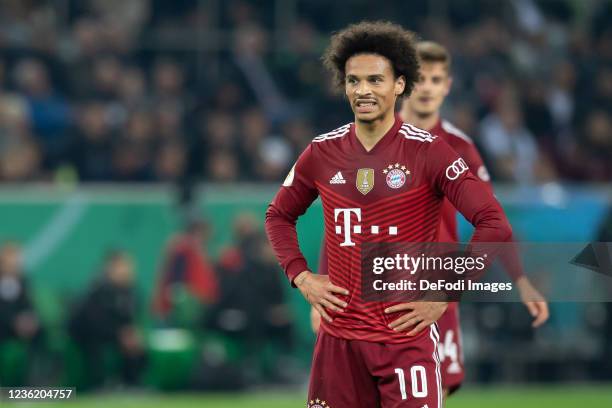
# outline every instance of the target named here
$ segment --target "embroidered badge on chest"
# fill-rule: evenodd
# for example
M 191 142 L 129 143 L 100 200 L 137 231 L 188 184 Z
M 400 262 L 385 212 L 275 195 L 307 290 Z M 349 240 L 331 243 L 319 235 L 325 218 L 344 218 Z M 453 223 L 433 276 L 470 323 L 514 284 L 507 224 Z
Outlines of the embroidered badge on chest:
M 406 167 L 405 165 L 401 165 L 398 163 L 388 165 L 383 171 L 386 177 L 386 182 L 389 187 L 393 189 L 398 189 L 404 186 L 409 177 L 411 173 Z
M 358 169 L 357 173 L 356 182 L 356 188 L 364 195 L 368 194 L 372 190 L 374 186 L 374 169 L 368 168 L 364 168 L 362 169 Z

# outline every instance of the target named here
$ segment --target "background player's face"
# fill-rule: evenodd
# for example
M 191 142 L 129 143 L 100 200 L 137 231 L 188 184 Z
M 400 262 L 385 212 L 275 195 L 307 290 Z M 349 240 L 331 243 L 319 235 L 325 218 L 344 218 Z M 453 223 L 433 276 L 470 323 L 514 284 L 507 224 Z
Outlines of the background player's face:
M 111 260 L 107 270 L 108 277 L 115 285 L 123 287 L 127 287 L 131 285 L 134 279 L 134 265 L 132 259 L 126 255 L 118 256 L 115 259 Z
M 408 105 L 403 107 L 421 116 L 427 116 L 436 113 L 440 108 L 450 90 L 452 80 L 444 63 L 438 62 L 422 62 L 420 69 L 420 79 L 415 85 L 414 89 L 410 97 L 403 102 Z
M 15 276 L 20 274 L 21 270 L 21 251 L 19 247 L 13 244 L 9 244 L 0 249 L 0 274 L 4 274 L 8 276 Z
M 406 80 L 401 76 L 396 79 L 390 62 L 386 57 L 375 54 L 358 54 L 348 59 L 345 68 L 345 92 L 357 120 L 369 123 L 385 119 L 390 115 L 394 115 L 394 107 L 397 96 L 403 92 Z

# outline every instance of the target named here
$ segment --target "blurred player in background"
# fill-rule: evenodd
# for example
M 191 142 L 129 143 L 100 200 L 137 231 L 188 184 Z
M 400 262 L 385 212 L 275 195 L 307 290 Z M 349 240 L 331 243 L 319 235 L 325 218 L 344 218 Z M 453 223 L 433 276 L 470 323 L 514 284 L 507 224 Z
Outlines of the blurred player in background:
M 479 153 L 472 139 L 440 115 L 440 109 L 450 91 L 452 83 L 450 54 L 446 48 L 436 42 L 420 42 L 416 48 L 420 64 L 420 78 L 411 96 L 403 101 L 400 115 L 403 120 L 444 139 L 465 161 L 474 174 L 483 181 L 492 190 L 489 174 Z M 442 362 L 442 377 L 446 396 L 459 388 L 464 378 L 464 366 L 459 323 L 458 303 L 452 302 L 438 322 L 441 338 L 439 349 Z M 529 311 L 534 318 L 533 326 L 538 327 L 548 319 L 549 313 L 547 304 L 519 269 L 505 268 L 515 281 Z M 457 211 L 449 201 L 444 200 L 439 236 L 439 242 L 459 242 L 457 219 Z M 406 320 L 403 316 L 394 323 L 401 324 Z
M 382 302 L 368 303 L 363 300 L 361 290 L 361 247 L 363 242 L 432 242 L 436 240 L 444 196 L 476 227 L 471 242 L 503 242 L 511 238 L 511 229 L 501 207 L 487 187 L 466 168 L 449 177 L 449 169 L 462 160 L 443 139 L 401 121 L 394 113 L 397 97 L 410 95 L 419 73 L 413 33 L 391 23 L 364 23 L 349 27 L 334 35 L 324 57 L 325 64 L 334 74 L 337 83 L 344 91 L 355 116 L 355 121 L 315 138 L 298 159 L 266 212 L 266 229 L 274 250 L 290 281 L 324 318 L 315 347 L 307 407 L 440 407 L 442 403 L 442 388 L 437 347 L 439 336 L 435 323 L 446 309 L 447 302 L 420 301 L 411 303 L 410 321 L 393 325 L 404 307 Z M 318 275 L 311 272 L 299 247 L 295 225 L 298 217 L 302 215 L 319 194 L 322 200 L 326 227 L 325 241 L 329 252 L 328 275 Z
M 482 159 L 473 142 L 469 137 L 440 115 L 440 109 L 452 86 L 451 65 L 451 57 L 446 48 L 436 42 L 421 42 L 416 46 L 420 67 L 420 78 L 409 98 L 404 99 L 400 113 L 401 119 L 444 139 L 466 162 L 471 171 L 492 190 L 489 175 Z M 442 380 L 446 396 L 460 387 L 465 375 L 459 320 L 458 303 L 452 302 L 438 321 L 441 338 L 438 348 L 442 365 Z M 547 303 L 522 273 L 521 269 L 511 262 L 507 262 L 507 258 L 501 258 L 506 270 L 515 281 L 525 305 L 534 318 L 533 327 L 539 327 L 548 319 L 549 313 Z M 457 209 L 445 198 L 443 205 L 438 241 L 443 242 L 459 242 L 457 219 Z M 411 314 L 407 313 L 392 323 L 394 327 L 404 330 L 408 328 Z M 328 261 L 326 246 L 323 245 L 319 267 L 319 273 L 327 273 Z M 312 308 L 311 315 L 313 330 L 318 331 L 321 316 Z M 395 310 L 412 310 L 409 304 L 396 305 Z
M 72 336 L 82 350 L 85 364 L 91 386 L 100 386 L 106 379 L 105 354 L 110 350 L 119 357 L 122 380 L 129 385 L 137 385 L 146 361 L 144 342 L 138 323 L 138 302 L 135 285 L 135 271 L 133 259 L 129 253 L 119 250 L 113 250 L 106 256 L 101 276 L 93 283 L 85 296 L 74 308 L 69 323 L 69 329 Z

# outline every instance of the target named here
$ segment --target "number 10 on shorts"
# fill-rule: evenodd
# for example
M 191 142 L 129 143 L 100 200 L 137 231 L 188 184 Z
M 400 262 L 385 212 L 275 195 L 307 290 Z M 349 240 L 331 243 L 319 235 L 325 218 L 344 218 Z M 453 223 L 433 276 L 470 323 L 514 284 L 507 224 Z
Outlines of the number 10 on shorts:
M 411 381 L 411 388 L 413 397 L 418 398 L 423 398 L 427 396 L 428 392 L 427 388 L 426 371 L 424 367 L 419 365 L 411 367 L 410 371 Z M 402 400 L 406 400 L 407 398 L 406 386 L 404 370 L 401 368 L 395 368 L 395 373 L 397 374 L 399 383 Z

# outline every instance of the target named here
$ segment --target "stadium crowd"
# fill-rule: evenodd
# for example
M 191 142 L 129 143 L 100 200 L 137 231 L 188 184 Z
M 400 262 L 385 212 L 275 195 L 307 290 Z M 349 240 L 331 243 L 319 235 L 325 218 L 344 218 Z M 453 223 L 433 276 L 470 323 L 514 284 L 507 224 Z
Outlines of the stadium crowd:
M 282 180 L 295 157 L 313 137 L 349 121 L 351 116 L 341 97 L 333 93 L 331 83 L 318 60 L 330 32 L 361 16 L 392 19 L 416 31 L 424 38 L 439 41 L 452 50 L 454 61 L 454 89 L 447 105 L 447 116 L 474 138 L 484 154 L 494 180 L 519 183 L 558 181 L 610 181 L 612 174 L 612 30 L 606 23 L 612 18 L 610 1 L 542 1 L 488 2 L 483 0 L 390 2 L 384 4 L 355 1 L 351 8 L 321 0 L 292 2 L 290 7 L 271 0 L 256 6 L 248 1 L 202 2 L 190 0 L 168 3 L 158 0 L 53 2 L 12 0 L 0 5 L 0 180 L 7 182 L 66 180 L 132 182 L 201 180 L 218 182 Z

